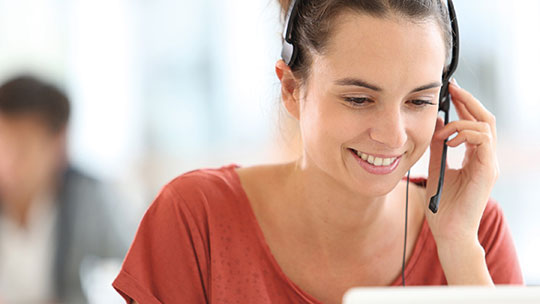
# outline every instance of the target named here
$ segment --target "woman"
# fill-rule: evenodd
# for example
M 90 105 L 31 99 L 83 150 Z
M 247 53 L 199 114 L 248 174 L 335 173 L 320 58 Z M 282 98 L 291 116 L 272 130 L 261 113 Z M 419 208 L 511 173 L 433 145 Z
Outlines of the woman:
M 449 88 L 460 120 L 445 125 L 437 115 L 442 74 L 450 52 L 451 42 L 446 6 L 438 0 L 376 1 L 300 0 L 296 6 L 293 35 L 299 54 L 292 65 L 279 60 L 276 65 L 284 107 L 299 122 L 303 151 L 297 161 L 285 164 L 239 168 L 235 165 L 186 173 L 165 186 L 146 214 L 114 286 L 128 302 L 149 303 L 340 303 L 345 290 L 354 286 L 422 285 L 462 284 L 487 285 L 507 283 L 523 284 L 511 237 L 499 206 L 488 198 L 498 174 L 495 119 L 473 96 L 453 83 Z M 447 170 L 439 211 L 435 214 L 428 209 L 429 199 L 436 192 L 444 138 L 457 135 L 447 143 L 450 148 L 465 144 L 467 150 L 462 169 Z M 429 147 L 431 151 L 429 179 L 414 179 L 409 190 L 403 177 Z M 407 201 L 409 206 L 407 238 L 410 245 L 402 249 Z M 280 0 L 284 13 L 293 5 L 287 0 Z M 402 254 L 406 263 L 402 274 Z

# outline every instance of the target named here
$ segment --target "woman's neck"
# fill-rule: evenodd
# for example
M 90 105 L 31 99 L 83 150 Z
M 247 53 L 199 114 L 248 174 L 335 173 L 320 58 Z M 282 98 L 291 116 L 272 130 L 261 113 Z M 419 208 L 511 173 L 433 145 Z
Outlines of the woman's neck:
M 401 219 L 404 209 L 402 202 L 404 195 L 403 187 L 399 184 L 389 193 L 383 196 L 369 197 L 350 190 L 323 171 L 317 168 L 290 163 L 284 166 L 282 172 L 282 188 L 287 199 L 282 201 L 288 205 L 281 206 L 283 212 L 288 214 L 288 219 L 294 219 L 291 224 L 298 227 L 294 230 L 306 234 L 316 247 L 327 248 L 342 248 L 342 246 L 350 246 L 352 241 L 359 246 L 372 243 L 373 240 L 389 233 L 388 227 L 401 224 L 395 220 Z

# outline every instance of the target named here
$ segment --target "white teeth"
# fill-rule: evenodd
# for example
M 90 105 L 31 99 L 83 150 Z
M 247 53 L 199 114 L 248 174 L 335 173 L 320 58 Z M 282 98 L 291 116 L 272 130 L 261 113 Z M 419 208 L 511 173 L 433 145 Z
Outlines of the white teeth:
M 381 158 L 372 156 L 362 152 L 357 152 L 357 155 L 362 158 L 362 159 L 375 166 L 387 166 L 393 163 L 396 159 L 396 157 L 390 158 Z

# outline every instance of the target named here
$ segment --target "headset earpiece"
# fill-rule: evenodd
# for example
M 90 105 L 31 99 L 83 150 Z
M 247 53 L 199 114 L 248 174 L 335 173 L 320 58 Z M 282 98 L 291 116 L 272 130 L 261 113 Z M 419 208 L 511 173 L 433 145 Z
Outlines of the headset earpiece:
M 295 21 L 297 17 L 298 3 L 300 1 L 293 0 L 292 4 L 288 10 L 285 20 L 285 28 L 283 32 L 283 42 L 281 56 L 282 58 L 289 67 L 293 67 L 296 61 L 298 50 L 295 44 L 295 39 L 293 31 Z

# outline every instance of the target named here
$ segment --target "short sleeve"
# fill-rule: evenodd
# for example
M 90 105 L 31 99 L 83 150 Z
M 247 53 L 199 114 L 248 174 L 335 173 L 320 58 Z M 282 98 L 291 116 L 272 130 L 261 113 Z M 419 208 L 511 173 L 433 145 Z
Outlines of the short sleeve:
M 121 270 L 112 286 L 123 296 L 128 304 L 132 299 L 141 304 L 174 303 L 207 303 L 206 284 L 208 278 L 207 271 L 207 248 L 203 229 L 205 223 L 197 223 L 199 217 L 193 216 L 193 212 L 169 183 L 160 193 L 145 214 L 140 224 L 134 240 L 123 263 Z
M 523 284 L 523 278 L 512 237 L 507 223 L 504 217 L 501 207 L 497 202 L 490 200 L 487 205 L 486 209 L 483 216 L 479 231 L 479 238 L 481 243 L 484 248 L 486 256 L 486 262 L 492 279 L 495 284 Z

